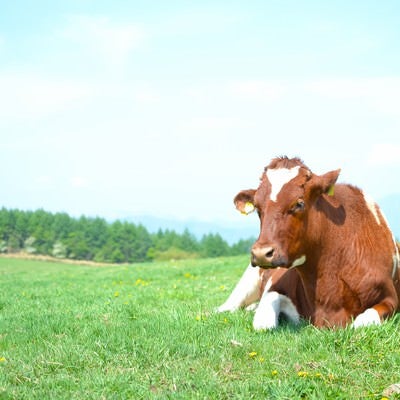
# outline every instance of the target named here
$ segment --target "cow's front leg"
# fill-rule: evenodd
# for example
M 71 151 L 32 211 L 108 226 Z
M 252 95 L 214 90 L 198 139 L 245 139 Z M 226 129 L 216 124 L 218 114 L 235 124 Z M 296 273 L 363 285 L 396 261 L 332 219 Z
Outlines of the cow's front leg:
M 254 330 L 262 330 L 273 329 L 277 327 L 278 325 L 280 310 L 280 305 L 281 301 L 279 293 L 272 291 L 273 292 L 264 291 L 264 292 L 254 316 L 253 324 Z
M 253 324 L 254 330 L 264 330 L 277 328 L 279 323 L 279 315 L 282 313 L 287 317 L 289 321 L 295 324 L 298 324 L 300 319 L 299 314 L 295 306 L 288 296 L 286 296 L 274 291 L 264 291 L 258 307 L 255 313 Z
M 221 306 L 217 308 L 216 312 L 224 312 L 228 311 L 232 312 L 249 305 L 260 299 L 260 284 L 261 284 L 259 272 L 259 267 L 252 267 L 250 263 L 249 265 L 231 294 L 225 302 Z

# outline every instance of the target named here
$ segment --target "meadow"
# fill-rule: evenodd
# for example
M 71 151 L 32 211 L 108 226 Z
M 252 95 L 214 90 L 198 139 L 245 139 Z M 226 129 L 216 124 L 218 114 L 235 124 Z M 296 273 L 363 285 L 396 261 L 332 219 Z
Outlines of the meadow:
M 319 330 L 304 322 L 296 327 L 282 321 L 282 325 L 273 332 L 254 332 L 252 328 L 252 314 L 245 311 L 230 314 L 214 314 L 213 309 L 225 301 L 247 264 L 248 256 L 225 258 L 189 260 L 114 266 L 71 265 L 53 262 L 0 258 L 0 399 L 325 399 L 382 399 L 384 390 L 390 385 L 400 381 L 400 355 L 399 336 L 400 318 L 396 316 L 381 326 L 358 329 Z

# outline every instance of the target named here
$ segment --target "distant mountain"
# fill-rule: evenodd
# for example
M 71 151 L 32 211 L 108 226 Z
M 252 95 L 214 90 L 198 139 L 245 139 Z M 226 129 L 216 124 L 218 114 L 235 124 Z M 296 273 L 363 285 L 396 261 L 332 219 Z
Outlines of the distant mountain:
M 383 211 L 396 238 L 396 239 L 400 241 L 400 193 L 396 193 L 385 197 L 377 201 L 380 207 Z
M 199 239 L 205 234 L 214 233 L 219 233 L 230 245 L 242 239 L 247 239 L 252 237 L 257 238 L 259 231 L 259 221 L 255 214 L 246 218 L 239 216 L 237 220 L 233 221 L 215 221 L 183 220 L 150 216 L 131 216 L 123 218 L 126 221 L 145 226 L 148 231 L 154 233 L 160 229 L 164 230 L 169 229 L 181 234 L 186 228 Z M 400 193 L 396 193 L 380 199 L 377 202 L 383 211 L 396 238 L 400 241 Z
M 160 229 L 164 230 L 169 229 L 181 234 L 186 228 L 199 239 L 205 234 L 214 233 L 220 234 L 230 245 L 237 242 L 241 239 L 255 238 L 258 234 L 258 229 L 259 225 L 258 218 L 245 218 L 245 217 L 237 222 L 228 221 L 230 222 L 217 221 L 209 222 L 194 220 L 180 220 L 164 218 L 160 218 L 151 216 L 137 216 L 125 218 L 125 220 L 136 224 L 142 224 L 148 231 L 153 233 L 158 231 Z

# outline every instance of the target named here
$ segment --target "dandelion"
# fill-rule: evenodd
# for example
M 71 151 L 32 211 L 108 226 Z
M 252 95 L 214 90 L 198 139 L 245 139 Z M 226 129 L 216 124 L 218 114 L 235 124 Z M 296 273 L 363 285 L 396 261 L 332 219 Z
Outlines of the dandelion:
M 193 276 L 189 273 L 185 273 L 184 276 L 184 277 L 189 279 L 190 278 Z
M 226 288 L 225 285 L 222 285 L 219 287 L 220 291 L 225 291 Z
M 261 363 L 265 362 L 265 358 L 261 356 L 258 358 L 259 363 L 260 362 Z
M 148 286 L 149 284 L 149 282 L 141 279 L 140 278 L 136 280 L 135 285 L 136 286 Z
M 4 357 L 0 357 L 0 363 L 2 363 L 6 362 L 6 358 Z
M 278 375 L 278 371 L 277 370 L 273 370 L 272 372 L 271 370 L 271 375 L 274 376 Z
M 300 377 L 306 377 L 308 376 L 308 372 L 304 371 L 298 371 L 297 375 Z
M 201 319 L 201 315 L 196 315 L 196 319 L 195 317 L 196 321 L 201 321 L 202 317 Z
M 257 352 L 253 351 L 249 353 L 248 354 L 250 358 L 255 358 L 257 356 Z
M 120 294 L 117 290 L 114 294 L 114 297 L 119 297 Z

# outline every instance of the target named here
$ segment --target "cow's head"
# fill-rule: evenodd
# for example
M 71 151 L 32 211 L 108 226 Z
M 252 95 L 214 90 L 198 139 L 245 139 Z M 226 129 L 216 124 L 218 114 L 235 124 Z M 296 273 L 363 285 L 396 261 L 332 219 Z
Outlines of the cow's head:
M 307 244 L 305 238 L 307 230 L 309 210 L 321 196 L 328 196 L 331 192 L 341 170 L 332 171 L 320 176 L 313 174 L 299 158 L 289 159 L 287 157 L 275 158 L 265 169 L 260 179 L 260 184 L 257 190 L 248 190 L 242 191 L 235 197 L 234 202 L 238 210 L 246 214 L 256 209 L 260 219 L 260 234 L 258 239 L 254 244 L 251 251 L 251 261 L 253 266 L 259 266 L 263 268 L 288 267 L 301 265 L 305 262 Z

